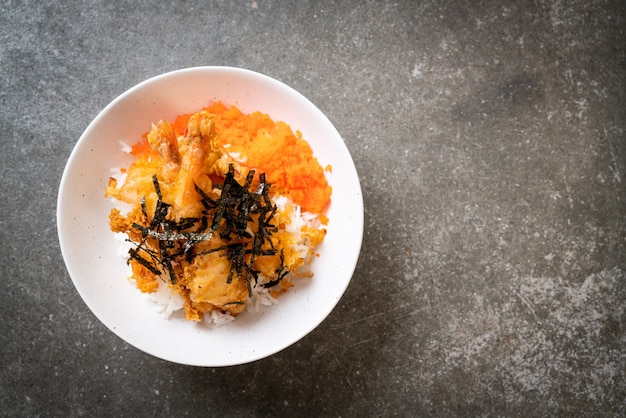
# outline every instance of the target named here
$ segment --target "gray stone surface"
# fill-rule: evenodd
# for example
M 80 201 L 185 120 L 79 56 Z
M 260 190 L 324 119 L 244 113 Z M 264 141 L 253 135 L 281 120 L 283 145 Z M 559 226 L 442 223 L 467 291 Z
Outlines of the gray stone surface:
M 625 416 L 626 231 L 626 7 L 623 1 L 444 1 L 294 2 L 260 0 L 195 2 L 1 2 L 0 9 L 1 197 L 0 416 L 179 416 L 204 414 L 210 416 Z M 117 95 L 142 80 L 166 71 L 197 65 L 231 65 L 256 70 L 286 82 L 316 103 L 336 125 L 352 154 L 361 179 L 365 203 L 365 232 L 362 253 L 349 289 L 330 317 L 302 341 L 270 358 L 242 366 L 216 369 L 186 367 L 160 361 L 125 344 L 94 317 L 75 291 L 61 258 L 56 232 L 55 205 L 61 172 L 74 144 L 93 117 Z

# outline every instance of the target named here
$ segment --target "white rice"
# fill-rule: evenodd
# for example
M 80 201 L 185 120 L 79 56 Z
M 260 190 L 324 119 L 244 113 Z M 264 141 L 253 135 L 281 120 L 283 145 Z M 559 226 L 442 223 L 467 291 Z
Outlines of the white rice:
M 228 313 L 224 313 L 219 310 L 212 310 L 210 315 L 206 314 L 204 316 L 204 321 L 212 325 L 218 326 L 222 326 L 227 324 L 235 320 L 235 317 Z
M 165 319 L 170 318 L 171 314 L 182 309 L 184 304 L 184 299 L 178 294 L 170 290 L 164 280 L 159 280 L 159 289 L 153 293 L 146 294 L 149 301 L 153 302 L 158 313 L 160 313 Z
M 120 144 L 121 150 L 125 153 L 129 154 L 132 152 L 132 148 L 129 144 L 124 141 L 120 139 L 118 139 L 118 143 Z
M 240 153 L 236 152 L 226 152 L 223 156 L 229 158 L 233 161 L 239 163 L 245 163 L 247 159 L 244 157 L 242 157 Z
M 126 180 L 127 174 L 128 173 L 123 172 L 119 167 L 115 167 L 110 169 L 110 177 L 115 178 L 117 182 L 116 187 L 117 191 L 118 190 L 122 187 Z
M 263 306 L 271 306 L 279 303 L 278 299 L 273 297 L 268 289 L 261 286 L 252 287 L 252 294 L 246 302 L 246 308 L 248 312 L 257 312 L 261 310 Z

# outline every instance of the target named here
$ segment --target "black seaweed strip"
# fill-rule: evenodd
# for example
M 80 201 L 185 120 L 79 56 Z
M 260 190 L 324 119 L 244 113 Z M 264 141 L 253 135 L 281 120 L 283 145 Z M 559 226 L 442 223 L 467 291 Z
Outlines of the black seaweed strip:
M 145 239 L 148 235 L 148 230 L 150 229 L 143 226 L 133 222 L 132 227 L 139 230 L 142 233 L 142 237 L 145 241 Z
M 196 257 L 216 252 L 223 251 L 228 251 L 235 246 L 240 244 L 230 244 L 222 246 L 203 251 L 199 253 L 195 254 Z
M 161 254 L 161 264 L 164 266 L 170 277 L 171 284 L 176 284 L 177 278 L 174 270 L 172 265 L 170 256 L 168 253 L 167 248 L 163 241 L 159 241 L 159 246 Z
M 222 187 L 222 194 L 217 207 L 217 211 L 214 216 L 211 228 L 214 232 L 218 229 L 226 208 L 227 199 L 224 198 L 229 195 L 231 186 L 232 186 L 231 181 L 234 177 L 234 169 L 233 164 L 229 165 L 229 170 L 225 178 L 224 183 Z
M 276 279 L 261 285 L 265 288 L 270 288 L 275 286 L 279 284 L 282 279 L 287 276 L 290 272 L 290 271 L 285 269 L 284 262 L 284 252 L 281 248 L 280 257 L 280 266 L 276 269 L 275 273 L 277 274 L 277 278 Z
M 169 204 L 164 203 L 162 200 L 162 194 L 159 183 L 156 173 L 152 178 L 153 184 L 158 198 L 156 203 L 155 212 L 150 226 L 151 230 L 164 221 L 169 211 Z
M 255 171 L 256 170 L 250 170 L 247 175 L 243 185 L 242 186 L 242 190 L 243 192 L 247 192 L 254 177 Z
M 217 207 L 217 203 L 212 199 L 194 182 L 194 187 L 196 191 L 201 197 L 201 202 L 205 208 L 206 209 L 208 210 Z
M 148 217 L 146 204 L 146 200 L 145 196 L 143 196 L 140 203 L 141 207 L 141 210 L 144 217 L 146 220 Z
M 177 224 L 173 224 L 173 226 L 177 229 L 181 230 L 185 230 L 191 228 L 201 221 L 201 218 L 181 218 L 180 222 Z
M 130 249 L 129 251 L 129 255 L 131 259 L 135 260 L 145 267 L 149 270 L 156 275 L 161 275 L 161 271 L 154 267 L 150 262 L 139 255 L 137 250 L 135 249 Z
M 157 175 L 156 174 L 152 176 L 152 179 L 153 183 L 158 199 L 161 200 L 162 200 L 162 195 Z

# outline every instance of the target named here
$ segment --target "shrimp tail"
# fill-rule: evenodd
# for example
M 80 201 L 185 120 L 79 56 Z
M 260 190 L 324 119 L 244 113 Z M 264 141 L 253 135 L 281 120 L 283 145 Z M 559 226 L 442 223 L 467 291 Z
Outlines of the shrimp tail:
M 147 137 L 150 146 L 162 156 L 166 164 L 171 163 L 179 166 L 180 160 L 180 155 L 178 147 L 178 143 L 172 126 L 169 122 L 160 120 L 157 125 L 152 124 L 152 128 Z

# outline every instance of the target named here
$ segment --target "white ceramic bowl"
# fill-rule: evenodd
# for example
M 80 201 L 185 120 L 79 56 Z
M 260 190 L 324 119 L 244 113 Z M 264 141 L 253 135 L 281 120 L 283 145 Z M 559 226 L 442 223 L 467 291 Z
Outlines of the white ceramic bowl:
M 91 122 L 72 151 L 61 180 L 57 208 L 57 224 L 61 249 L 69 273 L 78 292 L 92 312 L 112 331 L 130 344 L 156 357 L 177 363 L 200 366 L 226 366 L 246 363 L 272 355 L 304 337 L 327 317 L 343 295 L 351 279 L 360 252 L 363 230 L 363 201 L 356 169 L 342 138 L 327 117 L 305 97 L 286 85 L 269 77 L 247 70 L 225 67 L 197 67 L 172 72 L 152 78 L 128 90 L 113 101 Z M 119 243 L 108 227 L 108 215 L 112 206 L 103 195 L 112 167 L 127 167 L 133 158 L 121 150 L 119 140 L 132 144 L 159 119 L 171 120 L 179 114 L 197 111 L 214 101 L 237 105 L 245 113 L 258 110 L 268 114 L 276 121 L 286 121 L 295 130 L 301 131 L 322 166 L 333 165 L 327 178 L 333 189 L 331 204 L 327 212 L 329 220 L 327 236 L 319 251 L 320 257 L 313 262 L 313 280 L 296 280 L 296 286 L 279 298 L 279 303 L 258 313 L 244 312 L 228 325 L 219 327 L 187 321 L 180 317 L 163 318 L 149 301 L 127 279 L 130 270 L 120 254 Z

